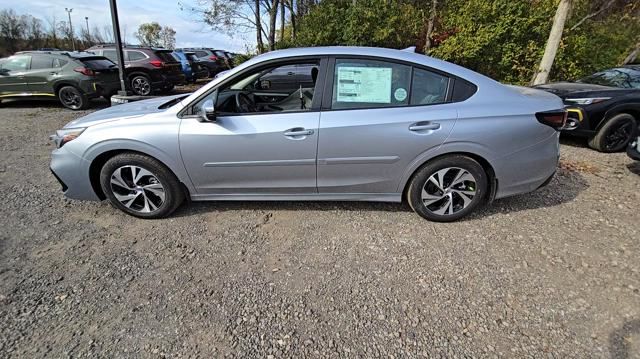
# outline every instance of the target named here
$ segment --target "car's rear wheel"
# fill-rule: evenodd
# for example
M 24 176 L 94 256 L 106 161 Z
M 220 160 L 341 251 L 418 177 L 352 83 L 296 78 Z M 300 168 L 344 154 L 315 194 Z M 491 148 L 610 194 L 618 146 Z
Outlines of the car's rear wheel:
M 124 153 L 109 159 L 101 169 L 100 178 L 101 188 L 113 206 L 133 216 L 150 219 L 166 217 L 178 208 L 184 199 L 184 194 L 177 178 L 168 168 L 158 161 L 145 155 L 134 153 Z
M 626 113 L 622 113 L 612 117 L 607 120 L 594 137 L 589 140 L 589 146 L 601 152 L 619 152 L 626 148 L 626 147 L 636 132 L 638 127 L 636 120 L 632 115 Z
M 407 201 L 414 211 L 424 218 L 432 221 L 443 222 L 455 221 L 467 215 L 485 202 L 488 185 L 488 181 L 486 173 L 481 165 L 473 159 L 462 155 L 448 155 L 429 162 L 417 171 L 411 180 L 407 193 Z
M 141 96 L 146 96 L 150 94 L 152 90 L 151 82 L 148 76 L 144 75 L 136 75 L 131 78 L 131 88 L 134 93 Z
M 209 78 L 213 77 L 213 74 L 211 70 L 207 67 L 205 68 L 206 70 L 206 76 L 205 74 L 204 78 Z
M 62 105 L 67 108 L 74 110 L 82 110 L 87 108 L 89 104 L 89 99 L 81 91 L 76 88 L 72 86 L 64 86 L 58 90 L 58 98 Z

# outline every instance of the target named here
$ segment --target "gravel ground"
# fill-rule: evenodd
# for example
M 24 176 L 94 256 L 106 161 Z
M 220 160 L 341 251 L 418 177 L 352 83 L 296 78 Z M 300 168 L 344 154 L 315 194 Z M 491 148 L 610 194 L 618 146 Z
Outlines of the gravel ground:
M 5 103 L 0 110 L 1 157 L 0 162 L 0 224 L 0 358 L 48 357 L 375 357 L 600 357 L 631 358 L 640 356 L 640 246 L 638 235 L 640 192 L 640 166 L 622 154 L 601 154 L 585 148 L 582 141 L 563 139 L 561 169 L 548 187 L 531 194 L 500 200 L 464 221 L 450 224 L 429 223 L 411 212 L 405 204 L 337 203 L 200 203 L 182 207 L 168 220 L 143 221 L 125 215 L 106 204 L 65 200 L 48 169 L 49 154 L 53 147 L 46 137 L 70 120 L 89 112 L 69 112 L 52 103 Z

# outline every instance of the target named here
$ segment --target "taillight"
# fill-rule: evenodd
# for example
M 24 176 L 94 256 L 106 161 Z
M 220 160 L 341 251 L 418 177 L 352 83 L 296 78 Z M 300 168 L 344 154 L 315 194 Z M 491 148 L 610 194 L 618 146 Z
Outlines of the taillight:
M 536 113 L 536 117 L 539 122 L 554 128 L 554 129 L 558 130 L 562 129 L 565 125 L 567 120 L 568 112 L 565 110 L 555 110 L 551 111 L 540 112 Z
M 163 67 L 164 64 L 165 63 L 159 60 L 153 60 L 149 62 L 151 63 L 150 64 L 155 67 L 159 67 L 157 68 Z
M 87 76 L 96 76 L 96 73 L 92 70 L 86 67 L 76 67 L 78 68 L 74 68 L 74 71 L 81 73 Z
M 212 55 L 208 58 L 213 61 L 217 61 L 218 59 L 218 57 L 216 55 Z

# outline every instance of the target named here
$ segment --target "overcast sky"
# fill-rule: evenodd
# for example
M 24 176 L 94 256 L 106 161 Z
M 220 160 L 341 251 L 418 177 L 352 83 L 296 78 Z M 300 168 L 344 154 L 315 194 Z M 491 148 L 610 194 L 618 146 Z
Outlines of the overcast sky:
M 124 32 L 126 26 L 126 40 L 130 43 L 138 43 L 133 34 L 141 23 L 156 21 L 162 25 L 170 25 L 176 32 L 176 47 L 197 47 L 202 46 L 216 48 L 220 48 L 231 51 L 244 51 L 247 44 L 252 45 L 252 40 L 256 37 L 249 34 L 236 33 L 232 38 L 220 32 L 212 30 L 200 22 L 198 16 L 186 11 L 181 11 L 176 0 L 119 0 L 118 5 L 121 27 Z M 0 8 L 12 8 L 19 14 L 29 14 L 42 19 L 46 25 L 45 19 L 55 15 L 57 21 L 67 21 L 67 14 L 64 7 L 73 8 L 71 15 L 75 32 L 78 33 L 78 26 L 85 26 L 85 16 L 89 17 L 89 27 L 98 26 L 101 30 L 106 25 L 111 25 L 109 0 L 15 0 L 1 5 Z

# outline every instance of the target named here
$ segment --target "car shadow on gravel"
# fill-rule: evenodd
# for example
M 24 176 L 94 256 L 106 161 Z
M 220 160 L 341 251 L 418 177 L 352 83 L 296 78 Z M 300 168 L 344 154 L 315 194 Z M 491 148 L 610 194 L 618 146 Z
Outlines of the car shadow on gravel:
M 640 337 L 640 319 L 633 319 L 627 321 L 619 328 L 611 333 L 609 337 L 609 351 L 612 359 L 625 359 L 635 357 L 640 354 L 640 353 L 631 353 L 630 337 L 635 335 Z
M 640 176 L 640 161 L 634 161 L 634 162 L 627 165 L 627 167 L 631 173 L 633 173 Z
M 37 108 L 49 108 L 65 110 L 65 108 L 60 103 L 55 100 L 51 99 L 31 99 L 29 100 L 3 100 L 0 105 L 0 109 L 5 108 L 19 109 L 20 108 L 30 109 Z M 89 106 L 87 110 L 98 110 L 103 109 L 110 106 L 109 102 L 102 98 L 91 99 Z M 74 112 L 69 109 L 68 111 Z
M 412 212 L 411 208 L 405 203 L 359 202 L 341 201 L 343 202 L 329 201 L 224 201 L 213 201 L 209 202 L 193 202 L 188 205 L 180 207 L 172 216 L 179 217 L 183 217 L 214 212 L 220 212 L 244 210 L 257 211 L 274 211 L 278 210 L 291 211 L 369 211 L 392 212 Z
M 528 210 L 557 206 L 572 201 L 583 191 L 589 187 L 588 183 L 579 170 L 570 170 L 561 168 L 549 184 L 545 187 L 532 192 L 496 200 L 492 204 L 481 209 L 463 220 L 472 220 L 489 216 L 500 213 L 510 213 Z
M 305 201 L 213 201 L 211 202 L 194 202 L 181 207 L 172 215 L 178 217 L 184 217 L 212 212 L 236 211 L 241 210 L 262 211 L 285 210 L 296 211 L 300 210 L 333 211 L 369 211 L 392 212 L 413 212 L 406 202 L 398 203 L 366 202 Z M 580 172 L 576 170 L 559 169 L 558 173 L 548 186 L 533 192 L 494 201 L 491 205 L 486 206 L 470 216 L 461 220 L 471 220 L 485 217 L 500 213 L 509 213 L 555 206 L 574 200 L 578 194 L 587 188 L 588 184 Z

